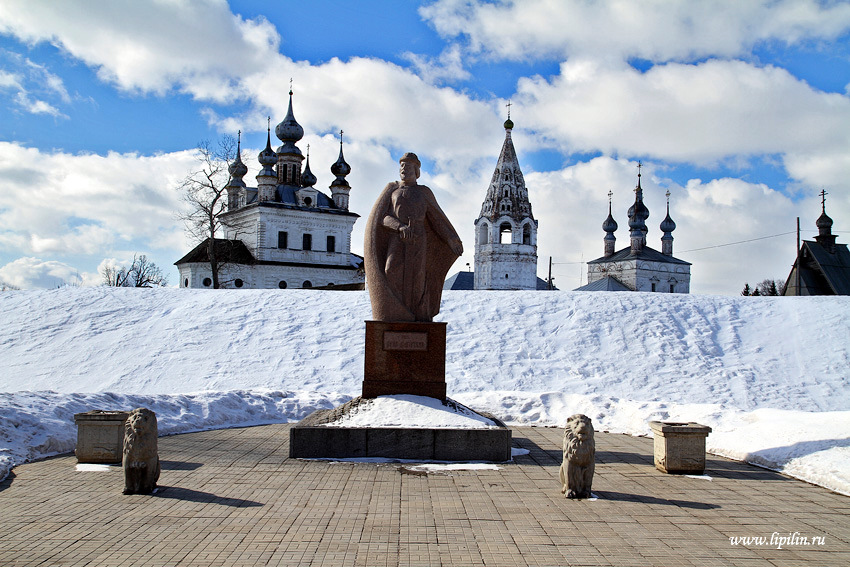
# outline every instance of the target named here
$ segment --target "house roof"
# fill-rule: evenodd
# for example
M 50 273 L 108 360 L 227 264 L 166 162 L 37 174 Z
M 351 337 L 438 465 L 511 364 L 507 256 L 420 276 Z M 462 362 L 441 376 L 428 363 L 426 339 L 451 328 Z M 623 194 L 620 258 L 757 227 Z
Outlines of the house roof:
M 444 283 L 443 290 L 474 290 L 474 272 L 468 271 L 461 271 L 449 277 Z
M 686 265 L 692 265 L 690 263 L 671 256 L 666 255 L 650 247 L 644 246 L 636 255 L 632 255 L 630 247 L 624 248 L 610 256 L 604 256 L 588 262 L 588 264 L 596 264 L 621 261 L 633 260 L 635 259 L 648 261 Z
M 474 290 L 474 271 L 461 271 L 448 278 L 445 282 L 443 288 L 445 290 Z M 548 290 L 548 285 L 546 281 L 538 277 L 536 280 L 536 290 Z M 557 287 L 553 287 L 553 290 L 557 290 Z
M 575 289 L 574 291 L 632 291 L 632 290 L 620 282 L 614 276 L 606 276 L 600 279 Z
M 241 264 L 255 264 L 256 260 L 242 240 L 215 239 L 215 248 L 216 254 L 223 262 Z M 210 239 L 208 238 L 199 244 L 182 258 L 174 264 L 179 265 L 189 263 L 204 263 L 210 261 L 208 244 Z
M 834 244 L 834 253 L 831 253 L 818 242 L 808 241 L 803 241 L 801 255 L 807 259 L 803 261 L 800 273 L 801 282 L 810 295 L 850 295 L 850 251 L 846 244 Z M 786 285 L 790 285 L 795 273 L 793 269 Z

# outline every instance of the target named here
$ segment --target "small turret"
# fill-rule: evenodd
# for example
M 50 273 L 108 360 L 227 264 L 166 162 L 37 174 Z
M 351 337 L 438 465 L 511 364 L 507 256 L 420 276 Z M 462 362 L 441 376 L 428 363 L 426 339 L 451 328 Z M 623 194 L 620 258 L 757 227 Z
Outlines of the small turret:
M 242 178 L 248 171 L 247 166 L 241 161 L 241 129 L 238 133 L 238 138 L 236 155 L 234 161 L 230 164 L 228 169 L 230 176 L 226 189 L 228 197 L 228 210 L 234 210 L 244 205 L 246 186 Z
M 660 225 L 660 230 L 664 233 L 661 239 L 662 243 L 662 254 L 672 256 L 673 250 L 673 238 L 671 233 L 675 230 L 676 225 L 670 216 L 670 192 L 669 189 L 666 193 L 667 201 L 667 212 L 666 216 Z
M 278 160 L 278 156 L 271 147 L 270 136 L 270 118 L 269 116 L 267 130 L 267 144 L 264 150 L 259 153 L 258 158 L 261 167 L 260 171 L 256 177 L 258 185 L 258 201 L 274 201 L 276 193 L 277 177 L 274 167 Z
M 333 201 L 338 208 L 344 210 L 348 210 L 349 204 L 349 195 L 351 188 L 349 183 L 345 178 L 351 171 L 350 165 L 345 161 L 343 153 L 343 131 L 340 129 L 340 150 L 338 159 L 331 167 L 331 171 L 335 176 L 335 178 L 329 187 L 331 191 Z
M 641 183 L 641 175 L 640 170 L 642 165 L 639 161 L 638 166 L 638 182 L 635 191 L 635 203 L 628 209 L 631 246 L 631 254 L 636 256 L 646 245 L 646 237 L 648 230 L 645 221 L 649 216 L 649 212 L 643 201 L 643 197 Z
M 276 136 L 281 140 L 282 144 L 277 150 L 278 160 L 278 183 L 301 188 L 301 164 L 304 159 L 303 152 L 294 144 L 303 137 L 304 131 L 294 116 L 292 100 L 293 92 L 290 87 L 288 112 L 283 121 L 276 126 Z
M 831 229 L 833 225 L 833 220 L 825 213 L 825 196 L 828 194 L 823 189 L 820 194 L 822 198 L 822 213 L 816 222 L 819 234 L 814 239 L 826 250 L 830 253 L 835 253 L 835 245 L 837 236 L 831 233 Z
M 614 254 L 615 250 L 616 237 L 613 233 L 617 230 L 618 226 L 612 215 L 612 198 L 613 192 L 610 190 L 608 194 L 609 198 L 609 214 L 601 226 L 606 233 L 604 240 L 604 256 L 610 256 Z

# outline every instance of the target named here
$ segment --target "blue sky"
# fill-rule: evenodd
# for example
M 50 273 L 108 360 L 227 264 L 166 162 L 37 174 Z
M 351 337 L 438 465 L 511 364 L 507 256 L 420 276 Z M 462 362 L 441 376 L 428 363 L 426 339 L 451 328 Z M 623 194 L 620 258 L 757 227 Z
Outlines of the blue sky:
M 584 262 L 600 256 L 608 191 L 613 191 L 614 215 L 623 227 L 640 159 L 650 216 L 649 244 L 657 248 L 667 189 L 677 227 L 674 255 L 693 263 L 692 292 L 737 294 L 746 281 L 786 277 L 794 258 L 794 218 L 800 216 L 805 238 L 812 238 L 824 188 L 840 243 L 848 240 L 850 157 L 850 4 L 843 2 L 775 1 L 755 2 L 585 2 L 537 0 L 490 2 L 472 0 L 327 2 L 49 2 L 8 0 L 0 4 L 0 275 L 0 281 L 27 289 L 69 283 L 98 284 L 101 264 L 127 262 L 136 253 L 148 254 L 176 283 L 175 261 L 192 247 L 175 215 L 181 205 L 176 187 L 194 166 L 192 151 L 199 142 L 241 129 L 249 160 L 248 182 L 257 173 L 256 152 L 264 145 L 267 114 L 275 125 L 285 116 L 289 79 L 293 79 L 295 115 L 306 131 L 318 188 L 329 185 L 339 129 L 345 129 L 346 158 L 352 167 L 352 209 L 365 217 L 381 186 L 395 177 L 397 156 L 410 149 L 424 159 L 423 181 L 433 188 L 465 242 L 467 251 L 455 269 L 472 262 L 473 227 L 504 136 L 505 103 L 511 99 L 515 142 L 539 227 L 539 275 L 544 276 L 551 255 L 557 284 L 567 290 L 583 284 Z M 362 221 L 357 222 L 351 245 L 354 252 L 362 252 Z M 629 239 L 621 229 L 618 249 Z

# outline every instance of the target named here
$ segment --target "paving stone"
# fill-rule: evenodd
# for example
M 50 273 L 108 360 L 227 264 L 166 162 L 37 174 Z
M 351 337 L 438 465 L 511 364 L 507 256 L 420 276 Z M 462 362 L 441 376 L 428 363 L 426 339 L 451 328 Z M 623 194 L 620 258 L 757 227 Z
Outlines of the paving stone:
M 562 430 L 536 427 L 513 428 L 513 445 L 531 450 L 498 470 L 453 471 L 413 474 L 403 465 L 298 460 L 289 458 L 289 424 L 165 436 L 159 443 L 163 467 L 158 494 L 125 496 L 120 466 L 106 472 L 76 472 L 73 454 L 18 466 L 0 488 L 0 565 L 19 567 L 42 565 L 232 566 L 265 565 L 360 565 L 364 566 L 465 565 L 723 566 L 734 565 L 775 566 L 850 565 L 850 499 L 773 472 L 708 455 L 705 468 L 712 481 L 666 475 L 654 469 L 652 440 L 597 432 L 596 500 L 565 500 L 558 483 Z M 769 541 L 772 533 L 825 537 L 824 545 L 732 545 L 729 538 L 762 537 Z

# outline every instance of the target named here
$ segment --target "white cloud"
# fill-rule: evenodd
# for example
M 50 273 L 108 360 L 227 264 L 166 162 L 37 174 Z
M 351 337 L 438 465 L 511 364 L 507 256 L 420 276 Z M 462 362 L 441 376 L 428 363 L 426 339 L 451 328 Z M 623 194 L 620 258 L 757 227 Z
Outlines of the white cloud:
M 520 80 L 517 99 L 522 109 L 521 124 L 534 129 L 566 151 L 599 151 L 614 155 L 644 155 L 658 159 L 704 164 L 732 157 L 823 152 L 850 153 L 850 98 L 842 95 L 819 92 L 781 68 L 754 66 L 745 62 L 712 60 L 697 65 L 669 64 L 656 66 L 643 74 L 626 65 L 604 65 L 596 61 L 574 59 L 562 64 L 561 73 L 550 81 L 537 77 Z
M 465 80 L 471 77 L 470 73 L 464 69 L 461 54 L 461 48 L 457 45 L 452 45 L 443 51 L 436 59 L 409 52 L 404 54 L 405 59 L 411 62 L 420 77 L 430 84 L 437 84 L 443 82 L 453 82 Z
M 8 88 L 16 90 L 20 90 L 23 88 L 21 84 L 21 79 L 20 75 L 0 70 L 0 88 Z
M 192 2 L 165 1 L 151 2 L 114 1 L 102 3 L 95 9 L 85 0 L 57 2 L 33 0 L 8 0 L 0 4 L 0 33 L 11 34 L 28 43 L 50 42 L 98 70 L 99 76 L 125 90 L 164 94 L 174 86 L 201 98 L 226 101 L 240 94 L 231 78 L 266 68 L 266 57 L 277 52 L 279 37 L 275 29 L 264 19 L 246 20 L 231 13 L 225 0 L 200 0 Z
M 146 248 L 183 247 L 182 229 L 173 217 L 179 206 L 178 184 L 196 164 L 190 151 L 152 156 L 110 153 L 105 156 L 90 154 L 73 155 L 59 152 L 43 152 L 14 143 L 0 142 L 0 176 L 10 182 L 0 196 L 0 239 L 9 254 L 10 248 L 24 255 L 61 254 L 107 255 L 118 245 L 122 248 L 130 247 L 130 242 Z
M 21 289 L 48 288 L 55 288 L 67 285 L 94 285 L 98 283 L 96 274 L 82 273 L 70 265 L 56 261 L 47 261 L 32 257 L 23 257 L 0 267 L 0 280 Z
M 815 0 L 766 0 L 742 2 L 735 0 L 705 0 L 697 2 L 685 0 L 604 1 L 588 2 L 581 0 L 509 0 L 495 3 L 482 0 L 441 0 L 420 9 L 420 14 L 446 38 L 465 37 L 472 52 L 499 59 L 522 60 L 546 57 L 567 57 L 576 56 L 622 60 L 640 58 L 655 61 L 691 61 L 710 56 L 735 57 L 747 54 L 757 42 L 773 40 L 792 44 L 809 39 L 831 40 L 850 29 L 850 5 L 842 2 L 819 2 Z
M 44 100 L 37 98 L 32 91 L 42 94 L 57 96 L 65 103 L 70 102 L 70 97 L 61 79 L 57 76 L 49 72 L 46 68 L 12 52 L 0 50 L 0 57 L 10 68 L 16 68 L 17 72 L 0 70 L 0 89 L 13 91 L 12 100 L 17 107 L 31 114 L 47 114 L 55 117 L 68 118 L 55 106 Z

